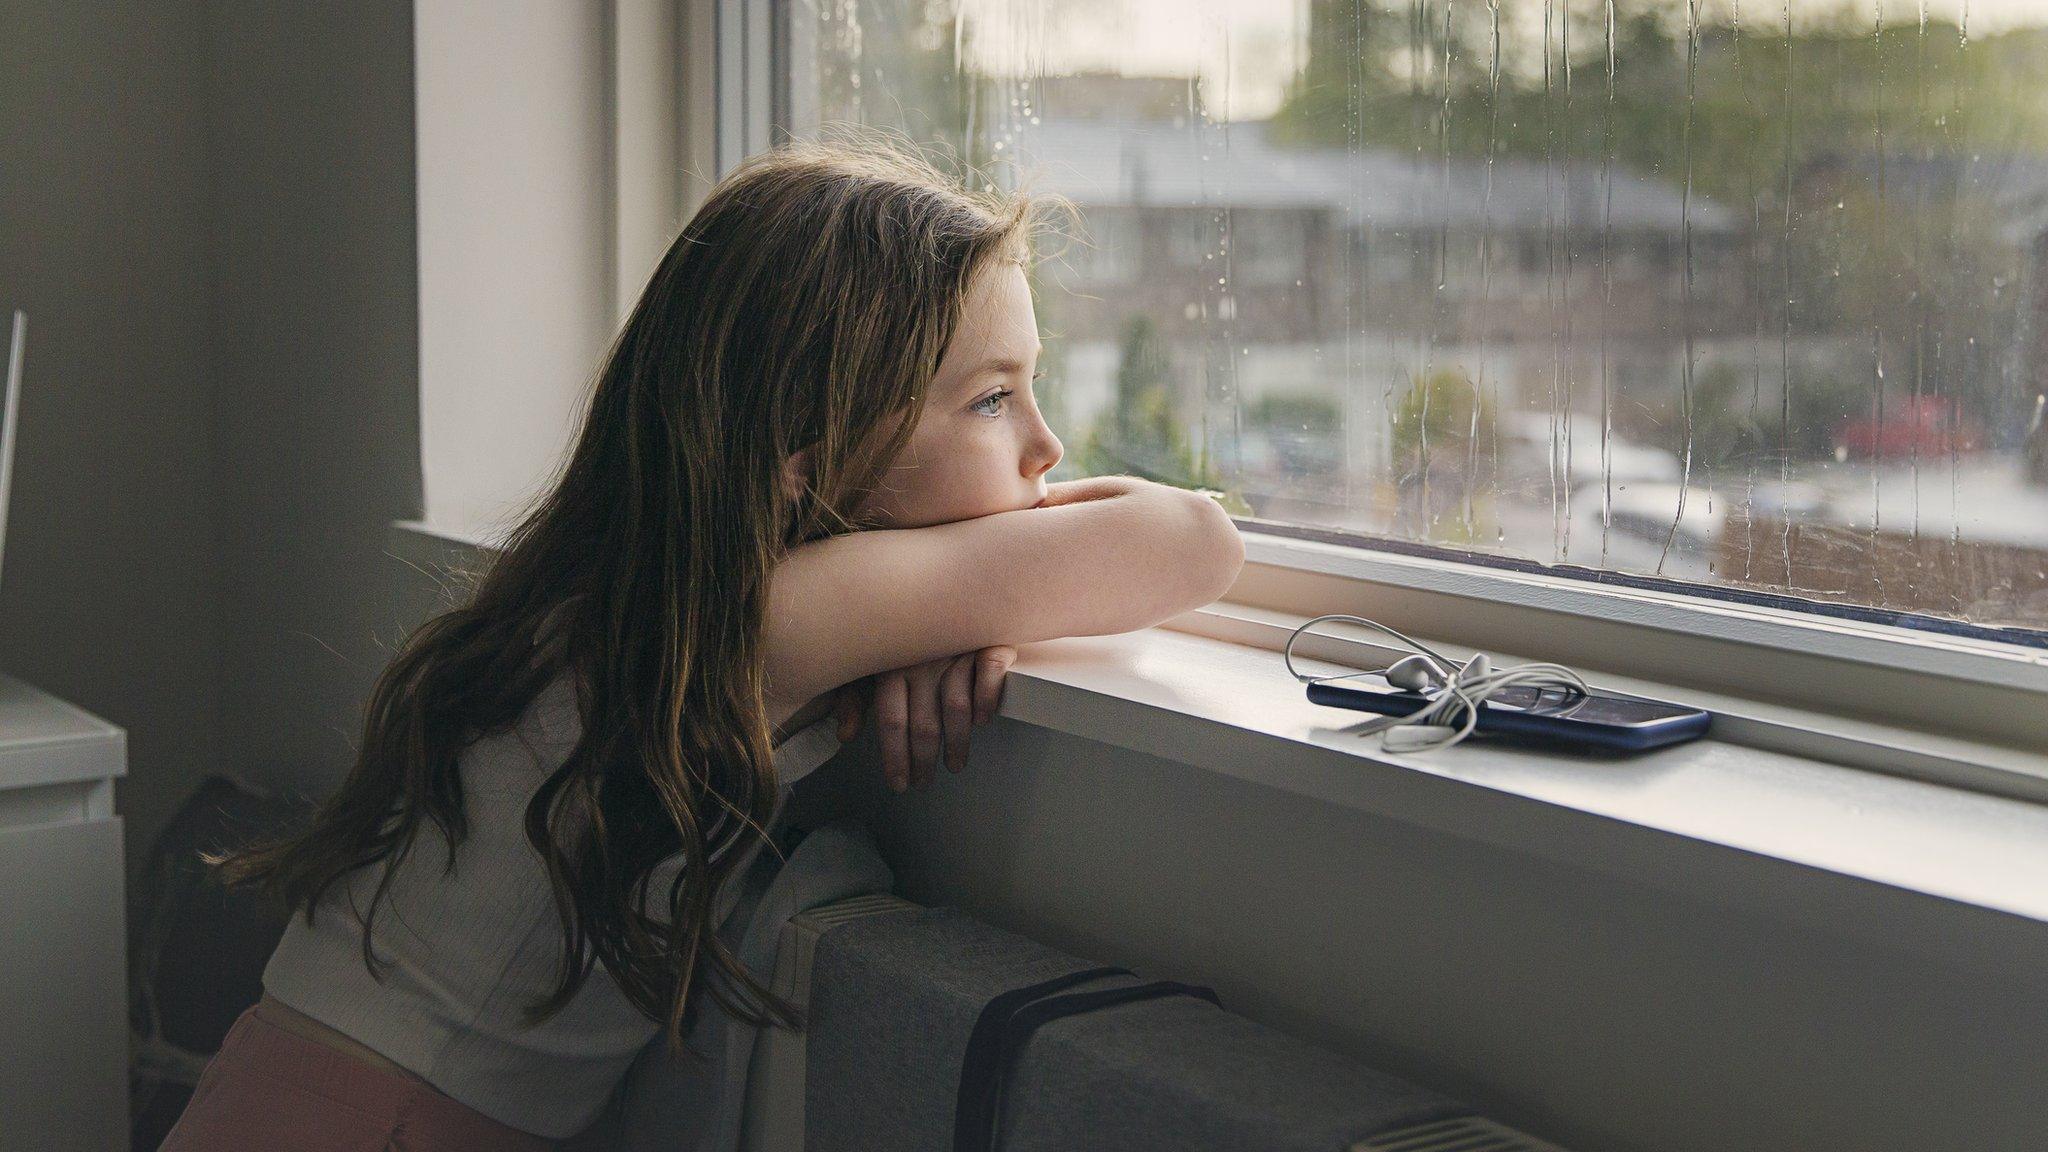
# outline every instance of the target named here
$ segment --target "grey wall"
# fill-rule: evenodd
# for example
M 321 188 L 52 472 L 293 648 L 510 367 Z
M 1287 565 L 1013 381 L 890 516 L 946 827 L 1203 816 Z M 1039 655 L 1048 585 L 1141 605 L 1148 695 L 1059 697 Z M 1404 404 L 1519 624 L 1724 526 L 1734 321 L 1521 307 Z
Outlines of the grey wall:
M 383 555 L 388 522 L 420 515 L 418 340 L 414 169 L 412 4 L 404 0 L 311 4 L 216 0 L 206 10 L 207 122 L 211 132 L 216 468 L 212 487 L 221 525 L 223 651 L 221 741 L 225 760 L 256 781 L 326 793 L 350 763 L 368 688 L 411 619 L 395 606 L 399 563 Z
M 393 592 L 401 566 L 383 555 L 387 522 L 420 515 L 411 3 L 283 4 L 238 0 L 71 0 L 0 6 L 0 309 L 23 306 L 32 318 L 14 497 L 0 588 L 0 667 L 128 729 L 129 776 L 118 788 L 131 868 L 174 804 L 210 769 L 324 792 L 348 766 L 362 700 L 388 646 L 413 619 Z
M 207 270 L 211 227 L 204 92 L 208 55 L 199 0 L 78 0 L 62 3 L 0 5 L 0 317 L 21 306 L 31 317 L 13 496 L 0 589 L 0 668 L 128 729 L 130 775 L 118 788 L 131 862 L 170 806 L 221 754 L 223 522 L 215 503 L 216 413 Z

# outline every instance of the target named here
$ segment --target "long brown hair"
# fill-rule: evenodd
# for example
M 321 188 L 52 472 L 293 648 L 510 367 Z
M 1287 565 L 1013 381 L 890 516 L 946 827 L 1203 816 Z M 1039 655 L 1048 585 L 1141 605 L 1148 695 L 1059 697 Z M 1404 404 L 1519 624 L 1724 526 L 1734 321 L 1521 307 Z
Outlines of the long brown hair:
M 560 981 L 528 1014 L 540 1021 L 567 1004 L 598 962 L 680 1051 L 695 970 L 707 961 L 717 978 L 703 981 L 720 1006 L 743 1020 L 801 1026 L 800 1014 L 763 985 L 717 937 L 718 894 L 774 812 L 777 796 L 760 636 L 771 569 L 797 543 L 864 527 L 857 513 L 910 436 L 974 275 L 999 259 L 1025 259 L 1035 213 L 1028 197 L 966 189 L 913 150 L 864 137 L 847 144 L 790 144 L 743 164 L 713 191 L 665 255 L 608 354 L 559 482 L 518 523 L 466 601 L 417 627 L 374 683 L 353 770 L 303 835 L 239 852 L 220 862 L 227 881 L 260 880 L 309 922 L 328 888 L 359 869 L 382 868 L 363 923 L 363 961 L 378 974 L 369 925 L 427 822 L 454 848 L 468 834 L 458 756 L 474 740 L 514 724 L 558 673 L 573 675 L 582 739 L 525 807 L 525 836 L 545 861 L 562 927 Z M 679 852 L 685 865 L 647 916 L 650 873 Z M 792 497 L 783 480 L 785 461 L 812 446 L 804 490 Z M 543 620 L 559 607 L 561 628 L 538 648 Z

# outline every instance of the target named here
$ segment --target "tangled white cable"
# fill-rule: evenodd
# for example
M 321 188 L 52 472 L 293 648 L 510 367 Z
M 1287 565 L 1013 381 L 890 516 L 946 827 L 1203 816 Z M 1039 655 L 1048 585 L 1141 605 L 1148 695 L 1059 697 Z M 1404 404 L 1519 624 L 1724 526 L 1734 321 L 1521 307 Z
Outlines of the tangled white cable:
M 1573 669 L 1554 663 L 1534 662 L 1495 671 L 1487 654 L 1477 653 L 1463 665 L 1392 628 L 1360 616 L 1338 613 L 1316 617 L 1294 630 L 1282 652 L 1288 672 L 1302 683 L 1317 683 L 1368 675 L 1383 675 L 1390 685 L 1425 695 L 1429 703 L 1407 716 L 1383 716 L 1369 731 L 1381 731 L 1384 749 L 1397 752 L 1419 752 L 1451 747 L 1472 734 L 1479 720 L 1481 704 L 1509 688 L 1559 689 L 1582 696 L 1591 693 L 1587 684 Z M 1413 651 L 1384 670 L 1370 670 L 1318 677 L 1296 672 L 1291 659 L 1292 646 L 1305 630 L 1325 620 L 1343 620 L 1363 625 L 1397 639 Z

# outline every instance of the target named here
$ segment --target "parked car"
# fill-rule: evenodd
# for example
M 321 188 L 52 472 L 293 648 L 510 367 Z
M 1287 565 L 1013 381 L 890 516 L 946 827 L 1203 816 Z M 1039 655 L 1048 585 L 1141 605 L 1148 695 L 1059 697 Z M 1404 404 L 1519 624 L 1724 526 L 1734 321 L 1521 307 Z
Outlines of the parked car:
M 1575 412 L 1568 422 L 1541 412 L 1516 412 L 1503 415 L 1500 423 L 1502 440 L 1510 444 L 1512 469 L 1521 475 L 1539 475 L 1547 471 L 1554 444 L 1570 441 L 1567 482 L 1574 486 L 1609 480 L 1615 484 L 1674 481 L 1680 478 L 1680 461 L 1672 451 L 1632 442 L 1610 432 L 1603 462 L 1600 421 L 1594 416 Z
M 1614 486 L 1604 532 L 1606 568 L 1614 570 L 1700 580 L 1709 579 L 1727 515 L 1728 502 L 1723 494 L 1699 485 L 1685 487 L 1681 514 L 1679 483 L 1635 483 Z M 1588 563 L 1601 553 L 1603 487 L 1592 483 L 1575 491 L 1572 513 L 1575 559 L 1583 556 Z
M 1983 428 L 1967 417 L 1952 419 L 1948 408 L 1939 397 L 1924 396 L 1917 398 L 1895 398 L 1886 401 L 1881 422 L 1875 413 L 1849 420 L 1838 426 L 1834 438 L 1837 458 L 1892 458 L 1916 455 L 1944 455 L 1952 451 L 1975 451 L 1983 442 Z

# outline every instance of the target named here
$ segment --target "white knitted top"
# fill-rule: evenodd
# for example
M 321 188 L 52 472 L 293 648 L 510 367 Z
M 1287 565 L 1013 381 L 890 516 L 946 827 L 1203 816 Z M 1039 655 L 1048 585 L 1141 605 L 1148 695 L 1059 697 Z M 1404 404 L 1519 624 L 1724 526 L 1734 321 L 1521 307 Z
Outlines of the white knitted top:
M 576 1134 L 594 1121 L 619 1078 L 660 1027 L 633 1007 L 601 964 L 560 1012 L 534 1027 L 523 1024 L 521 1010 L 551 991 L 558 978 L 561 927 L 543 863 L 524 836 L 523 811 L 536 786 L 564 761 L 580 735 L 572 684 L 565 675 L 541 692 L 515 729 L 477 741 L 459 759 L 470 832 L 454 856 L 454 872 L 443 874 L 447 844 L 428 823 L 374 919 L 373 947 L 388 964 L 381 984 L 370 976 L 362 959 L 359 921 L 346 906 L 367 907 L 381 869 L 362 869 L 331 888 L 312 927 L 294 915 L 264 973 L 264 989 L 282 1002 L 378 1051 L 449 1096 L 502 1123 L 552 1139 Z M 791 735 L 773 750 L 783 790 L 832 756 L 840 747 L 830 715 Z M 682 862 L 679 858 L 657 869 L 648 891 L 662 894 Z M 724 885 L 721 922 L 736 899 L 737 882 Z

